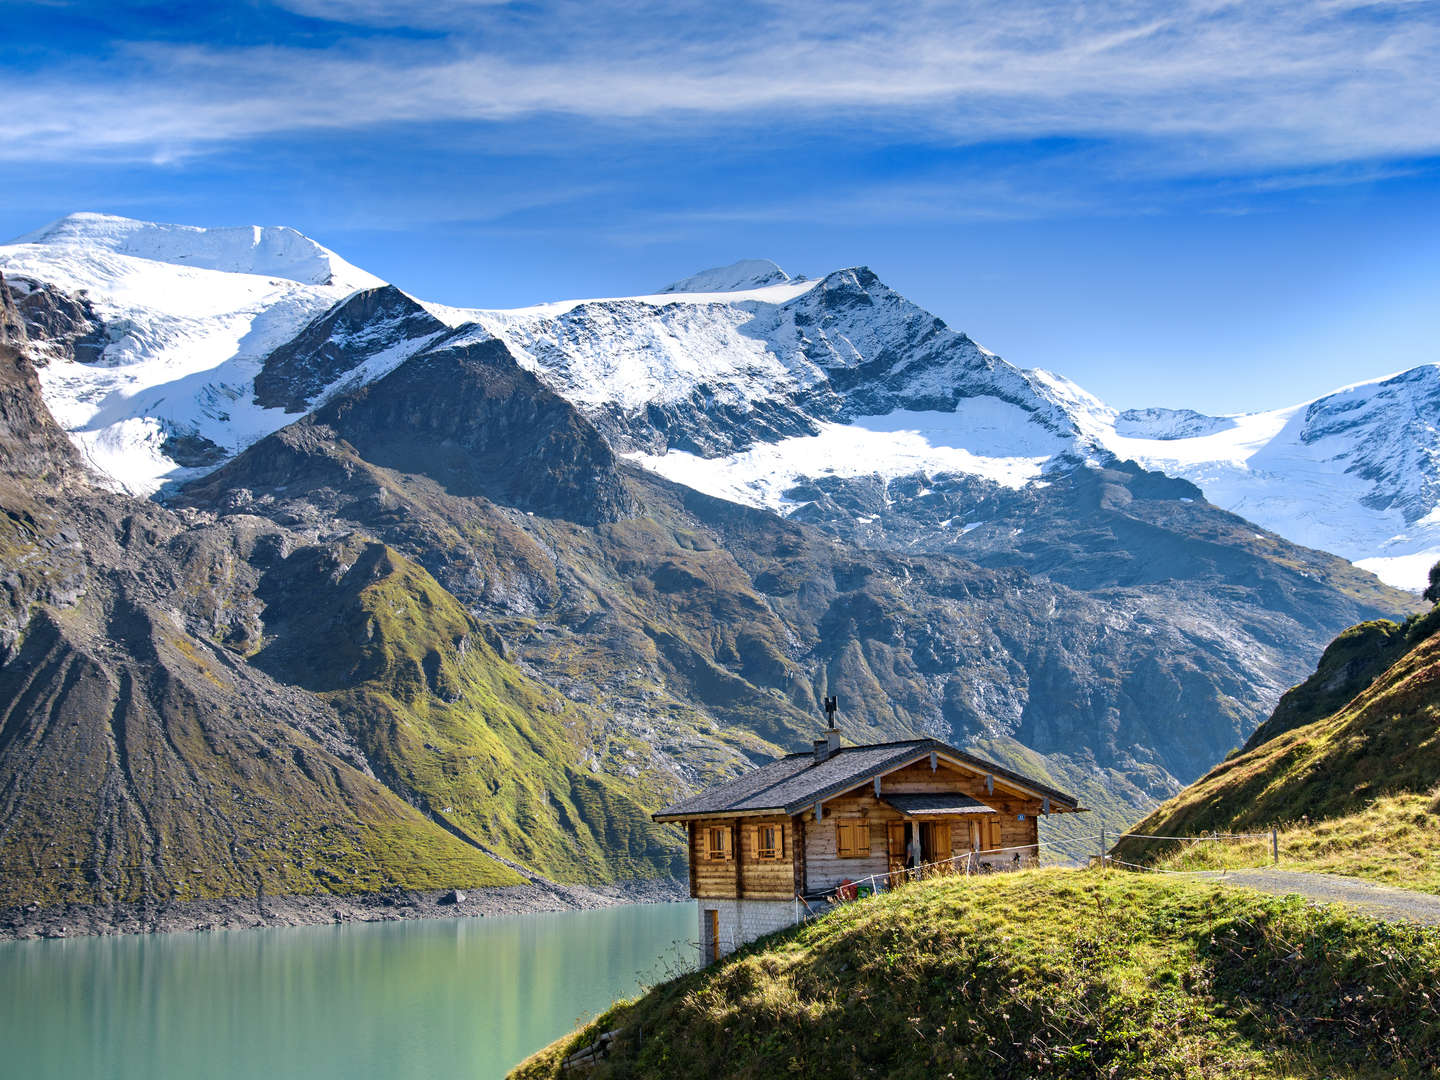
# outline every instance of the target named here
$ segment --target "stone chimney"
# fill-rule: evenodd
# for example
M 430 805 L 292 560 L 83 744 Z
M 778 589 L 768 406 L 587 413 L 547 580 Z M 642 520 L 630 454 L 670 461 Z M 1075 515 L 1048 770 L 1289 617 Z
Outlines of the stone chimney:
M 827 734 L 825 739 L 818 739 L 813 741 L 813 756 L 817 764 L 826 760 L 841 748 L 840 734 L 835 722 L 835 714 L 837 710 L 837 700 L 835 696 L 826 697 L 824 704 L 827 717 Z

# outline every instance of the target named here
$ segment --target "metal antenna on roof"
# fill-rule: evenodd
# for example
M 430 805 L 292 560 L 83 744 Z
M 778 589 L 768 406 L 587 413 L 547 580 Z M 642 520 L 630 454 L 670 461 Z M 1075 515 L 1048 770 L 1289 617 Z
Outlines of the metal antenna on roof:
M 838 708 L 837 698 L 834 696 L 827 696 L 824 700 L 824 708 L 827 718 L 827 724 L 828 728 L 833 730 L 835 727 L 835 714 Z

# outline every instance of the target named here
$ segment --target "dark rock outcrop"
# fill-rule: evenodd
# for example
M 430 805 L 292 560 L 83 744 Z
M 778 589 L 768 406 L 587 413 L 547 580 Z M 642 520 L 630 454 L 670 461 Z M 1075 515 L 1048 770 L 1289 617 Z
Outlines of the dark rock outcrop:
M 282 407 L 288 412 L 306 412 L 317 393 L 384 352 L 397 353 L 400 360 L 408 346 L 412 351 L 448 332 L 447 328 L 402 291 L 389 285 L 357 292 L 306 327 L 298 336 L 269 355 L 254 381 L 255 401 L 263 407 Z

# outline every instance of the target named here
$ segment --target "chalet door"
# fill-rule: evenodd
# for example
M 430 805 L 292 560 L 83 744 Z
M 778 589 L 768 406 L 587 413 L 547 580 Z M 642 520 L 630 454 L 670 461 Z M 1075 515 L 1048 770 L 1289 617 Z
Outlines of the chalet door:
M 707 965 L 714 962 L 719 956 L 719 940 L 718 909 L 707 909 L 702 912 L 702 945 L 703 963 Z
M 904 822 L 892 822 L 888 824 L 887 841 L 887 869 L 892 874 L 897 874 L 903 871 L 905 867 L 906 830 Z

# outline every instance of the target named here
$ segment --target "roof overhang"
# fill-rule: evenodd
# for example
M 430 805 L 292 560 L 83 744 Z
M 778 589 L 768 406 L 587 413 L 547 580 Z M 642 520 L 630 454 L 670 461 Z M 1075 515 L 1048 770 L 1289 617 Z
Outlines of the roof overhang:
M 928 760 L 936 767 L 942 762 L 959 771 L 988 780 L 987 794 L 1008 793 L 1041 802 L 1041 814 L 1085 812 L 1076 799 L 1057 790 L 1034 783 L 1004 767 L 968 755 L 935 740 L 927 740 L 859 774 L 853 774 L 786 804 L 740 809 L 694 810 L 651 814 L 656 823 L 673 823 L 701 820 L 795 816 L 834 798 L 859 789 L 891 773 Z
M 766 817 L 785 817 L 791 814 L 783 807 L 737 810 L 719 810 L 703 812 L 694 812 L 675 814 L 651 814 L 652 820 L 658 823 L 677 823 L 695 820 L 720 818 L 724 819 Z
M 948 794 L 894 794 L 881 796 L 881 801 L 907 817 L 951 816 L 997 814 L 997 810 L 974 798 L 961 794 Z

